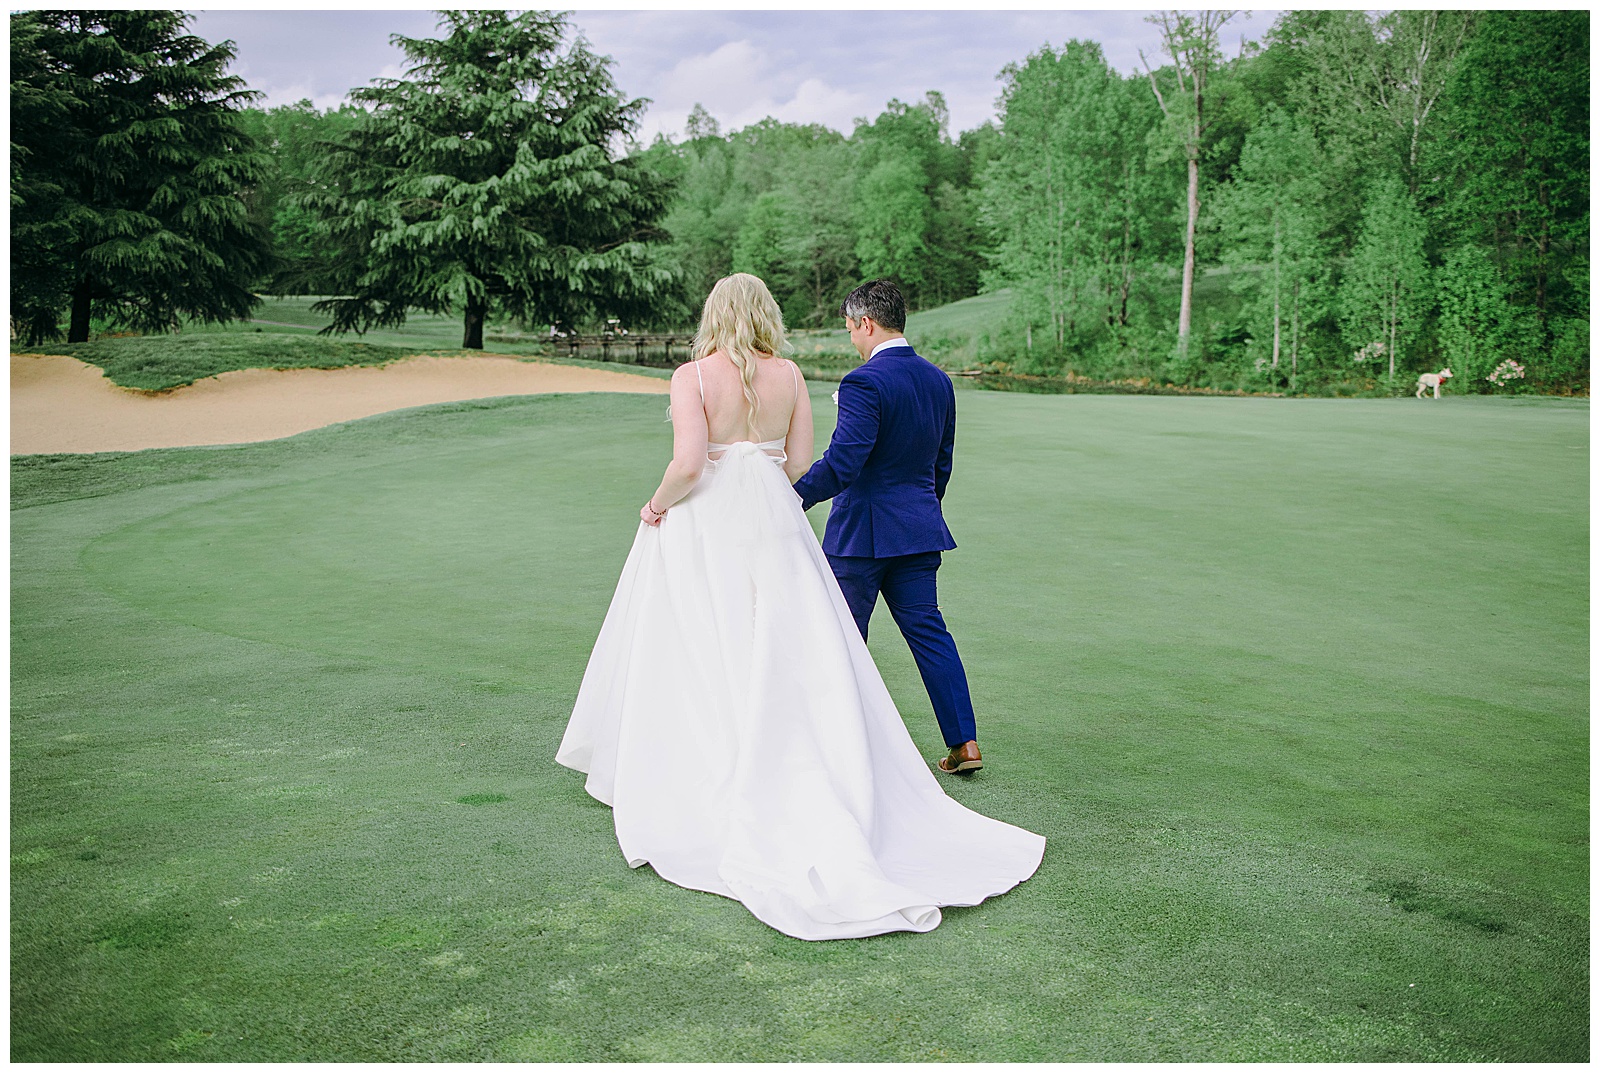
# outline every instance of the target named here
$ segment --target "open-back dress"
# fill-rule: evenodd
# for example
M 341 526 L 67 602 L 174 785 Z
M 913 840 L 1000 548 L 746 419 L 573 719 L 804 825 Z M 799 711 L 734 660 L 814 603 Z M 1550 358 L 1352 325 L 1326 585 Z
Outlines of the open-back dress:
M 641 523 L 589 661 L 557 761 L 587 774 L 586 791 L 613 809 L 617 840 L 630 867 L 649 863 L 661 877 L 681 886 L 738 899 L 762 922 L 799 939 L 819 940 L 934 929 L 942 906 L 971 906 L 1032 876 L 1042 859 L 1044 837 L 971 811 L 948 797 L 914 745 L 856 627 L 832 571 L 784 471 L 784 440 L 708 444 L 708 462 L 698 484 L 654 528 Z

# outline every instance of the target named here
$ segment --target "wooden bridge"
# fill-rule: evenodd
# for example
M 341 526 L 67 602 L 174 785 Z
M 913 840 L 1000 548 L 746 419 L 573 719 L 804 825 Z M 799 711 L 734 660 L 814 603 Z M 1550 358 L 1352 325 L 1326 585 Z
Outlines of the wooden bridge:
M 660 334 L 624 334 L 604 333 L 597 335 L 567 335 L 549 338 L 549 344 L 555 352 L 573 358 L 586 358 L 664 368 L 671 368 L 690 360 L 694 333 Z

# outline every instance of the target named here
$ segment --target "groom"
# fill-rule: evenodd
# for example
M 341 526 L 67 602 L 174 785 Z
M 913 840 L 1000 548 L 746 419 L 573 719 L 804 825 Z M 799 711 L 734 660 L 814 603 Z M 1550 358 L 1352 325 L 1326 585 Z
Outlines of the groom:
M 951 473 L 955 426 L 955 402 L 952 381 L 941 369 L 916 354 L 903 335 L 906 316 L 905 298 L 891 281 L 875 280 L 852 290 L 841 308 L 852 343 L 866 363 L 846 375 L 839 386 L 837 426 L 827 451 L 794 486 L 806 510 L 824 500 L 833 499 L 822 546 L 864 640 L 880 591 L 913 654 L 950 753 L 936 765 L 947 773 L 974 771 L 983 765 L 976 739 L 975 720 L 964 669 L 937 604 L 936 579 L 942 552 L 957 546 L 943 520 L 940 504 Z

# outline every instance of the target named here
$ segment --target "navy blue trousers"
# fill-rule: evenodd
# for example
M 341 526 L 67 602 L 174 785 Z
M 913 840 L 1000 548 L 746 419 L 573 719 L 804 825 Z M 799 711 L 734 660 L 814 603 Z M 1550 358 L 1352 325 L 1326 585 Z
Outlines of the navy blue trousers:
M 976 739 L 975 719 L 964 667 L 937 605 L 936 574 L 943 558 L 939 551 L 885 558 L 828 555 L 828 559 L 863 639 L 867 638 L 869 621 L 881 592 L 914 657 L 947 746 L 952 748 Z

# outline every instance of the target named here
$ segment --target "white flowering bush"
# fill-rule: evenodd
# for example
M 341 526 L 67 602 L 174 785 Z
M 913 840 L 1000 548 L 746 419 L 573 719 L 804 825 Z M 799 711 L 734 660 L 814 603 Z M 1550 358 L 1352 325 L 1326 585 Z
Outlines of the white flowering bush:
M 1485 379 L 1498 387 L 1510 387 L 1513 381 L 1525 378 L 1526 374 L 1526 367 L 1513 359 L 1508 358 L 1501 362 Z
M 1372 360 L 1381 360 L 1386 351 L 1386 344 L 1380 341 L 1376 341 L 1366 345 L 1354 353 L 1353 358 L 1354 363 L 1362 363 Z

